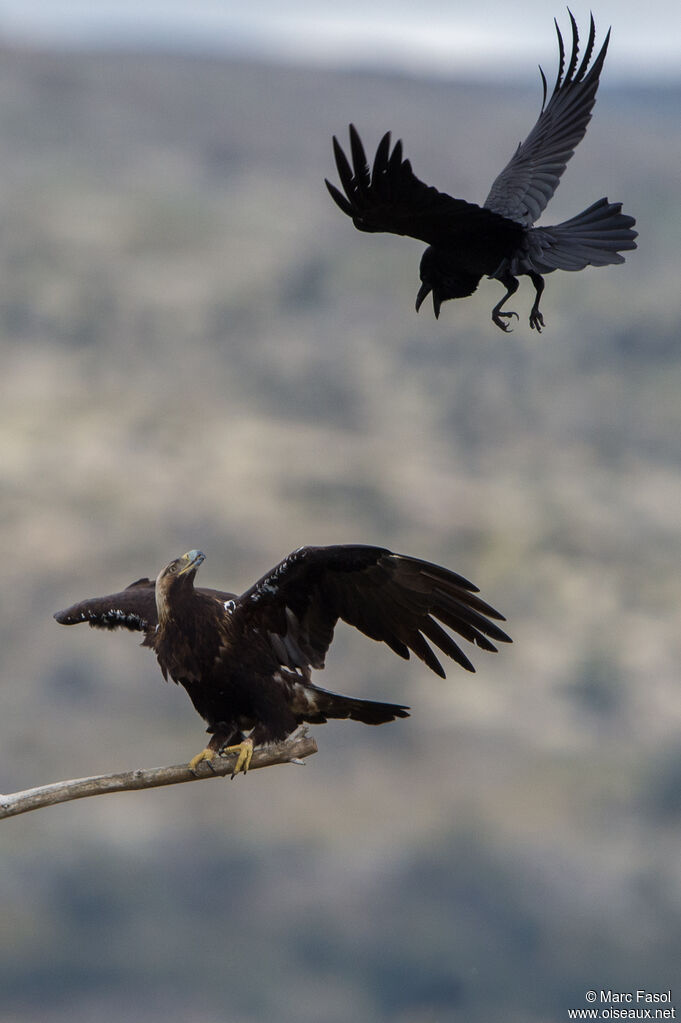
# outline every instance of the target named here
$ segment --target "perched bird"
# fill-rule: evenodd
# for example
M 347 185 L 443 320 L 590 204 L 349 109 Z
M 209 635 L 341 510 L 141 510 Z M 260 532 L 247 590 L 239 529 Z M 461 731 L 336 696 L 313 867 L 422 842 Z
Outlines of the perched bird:
M 323 690 L 311 682 L 311 668 L 321 669 L 339 618 L 408 659 L 411 650 L 442 678 L 446 674 L 428 641 L 467 670 L 475 671 L 469 659 L 438 621 L 468 641 L 488 651 L 497 650 L 492 642 L 511 642 L 508 636 L 490 619 L 503 620 L 503 616 L 476 596 L 477 588 L 462 577 L 442 567 L 376 547 L 343 545 L 327 547 L 303 547 L 291 554 L 241 595 L 194 587 L 195 574 L 206 556 L 194 549 L 163 567 L 155 582 L 142 578 L 117 594 L 82 601 L 54 616 L 61 625 L 89 622 L 90 626 L 111 629 L 124 628 L 145 633 L 142 645 L 153 648 L 165 679 L 169 676 L 185 688 L 196 710 L 208 722 L 209 746 L 190 761 L 191 768 L 228 750 L 239 754 L 234 773 L 247 772 L 254 746 L 285 739 L 302 722 L 321 723 L 330 718 L 346 718 L 377 725 L 409 714 L 406 706 L 351 698 Z
M 483 276 L 498 280 L 508 289 L 492 311 L 493 322 L 504 331 L 511 329 L 505 321 L 518 314 L 501 309 L 518 288 L 518 275 L 529 275 L 537 293 L 529 317 L 530 326 L 540 332 L 545 322 L 538 306 L 544 287 L 543 275 L 558 269 L 572 271 L 624 262 L 621 252 L 636 248 L 633 218 L 621 213 L 621 205 L 602 198 L 571 219 L 557 225 L 537 228 L 532 226 L 551 199 L 574 149 L 584 136 L 590 120 L 611 31 L 589 68 L 595 40 L 593 16 L 586 50 L 578 67 L 579 40 L 576 21 L 569 11 L 572 28 L 572 51 L 566 68 L 564 43 L 558 24 L 559 68 L 555 86 L 547 104 L 547 81 L 540 67 L 544 96 L 538 122 L 494 182 L 482 207 L 453 197 L 421 182 L 414 174 L 409 160 L 403 159 L 401 140 L 391 149 L 391 136 L 388 131 L 379 143 L 371 171 L 357 130 L 350 125 L 351 166 L 337 139 L 333 139 L 336 166 L 345 195 L 326 179 L 331 196 L 360 231 L 385 232 L 416 238 L 428 244 L 420 263 L 421 286 L 416 299 L 416 311 L 430 292 L 436 318 L 444 301 L 472 295 Z

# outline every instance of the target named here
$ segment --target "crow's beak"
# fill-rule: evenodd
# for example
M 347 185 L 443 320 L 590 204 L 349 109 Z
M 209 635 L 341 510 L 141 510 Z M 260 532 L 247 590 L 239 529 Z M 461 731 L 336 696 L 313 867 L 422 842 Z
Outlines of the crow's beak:
M 421 286 L 417 295 L 415 306 L 417 314 L 423 302 L 428 295 L 431 291 L 431 286 L 424 281 Z

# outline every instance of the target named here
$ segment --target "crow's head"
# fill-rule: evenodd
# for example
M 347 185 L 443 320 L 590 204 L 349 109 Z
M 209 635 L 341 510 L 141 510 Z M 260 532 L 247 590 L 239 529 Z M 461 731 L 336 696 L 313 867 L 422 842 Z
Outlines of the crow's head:
M 461 270 L 450 253 L 445 250 L 430 246 L 424 251 L 420 265 L 420 277 L 422 284 L 417 295 L 415 307 L 418 312 L 425 298 L 432 292 L 433 307 L 436 318 L 438 319 L 442 302 L 471 295 L 476 289 L 482 275 Z

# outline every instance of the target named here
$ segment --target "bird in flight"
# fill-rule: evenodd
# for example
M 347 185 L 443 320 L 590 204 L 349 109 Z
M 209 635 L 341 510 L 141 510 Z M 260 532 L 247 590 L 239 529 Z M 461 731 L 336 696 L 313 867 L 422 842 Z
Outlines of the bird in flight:
M 636 248 L 633 217 L 621 213 L 621 205 L 602 197 L 577 216 L 555 226 L 533 227 L 555 192 L 570 157 L 585 134 L 591 116 L 611 31 L 590 66 L 596 34 L 592 15 L 587 46 L 579 63 L 579 36 L 574 16 L 569 12 L 572 29 L 572 50 L 566 65 L 566 52 L 559 26 L 555 21 L 559 51 L 559 68 L 553 92 L 547 102 L 547 81 L 542 69 L 543 101 L 538 121 L 493 183 L 483 206 L 452 197 L 424 183 L 413 173 L 410 161 L 403 158 L 401 140 L 391 149 L 390 131 L 380 140 L 371 170 L 357 129 L 349 125 L 351 164 L 335 136 L 333 142 L 335 160 L 343 192 L 326 179 L 326 185 L 335 202 L 359 230 L 409 236 L 428 244 L 420 263 L 421 286 L 416 299 L 416 311 L 431 293 L 436 319 L 443 301 L 472 295 L 483 276 L 501 281 L 507 291 L 492 310 L 493 323 L 508 332 L 508 320 L 517 313 L 501 309 L 518 288 L 518 276 L 529 276 L 536 293 L 528 322 L 540 333 L 545 324 L 539 305 L 544 286 L 544 275 L 558 269 L 574 271 L 625 262 L 620 252 Z
M 195 549 L 169 562 L 154 581 L 143 577 L 117 594 L 81 601 L 54 616 L 61 625 L 84 623 L 107 629 L 123 628 L 144 633 L 143 645 L 153 648 L 164 676 L 182 685 L 213 736 L 206 748 L 189 762 L 190 769 L 227 751 L 239 754 L 232 777 L 248 770 L 254 746 L 283 740 L 303 722 L 320 723 L 330 718 L 346 718 L 374 725 L 409 716 L 407 706 L 346 697 L 320 688 L 311 681 L 311 669 L 321 669 L 339 618 L 408 660 L 411 651 L 443 679 L 446 673 L 428 641 L 468 671 L 475 671 L 472 663 L 444 626 L 467 641 L 487 651 L 497 651 L 493 642 L 511 642 L 493 620 L 504 621 L 503 616 L 477 596 L 477 588 L 464 578 L 440 566 L 373 546 L 342 545 L 326 547 L 304 547 L 293 552 L 241 595 L 194 587 L 196 573 L 206 556 Z

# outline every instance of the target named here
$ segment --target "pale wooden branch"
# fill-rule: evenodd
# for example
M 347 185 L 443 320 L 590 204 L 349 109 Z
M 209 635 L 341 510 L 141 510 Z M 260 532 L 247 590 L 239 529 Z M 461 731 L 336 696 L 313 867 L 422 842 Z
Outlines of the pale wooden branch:
M 144 789 L 225 776 L 231 774 L 237 758 L 235 753 L 219 757 L 211 762 L 201 762 L 192 772 L 186 764 L 148 769 L 141 769 L 115 774 L 103 775 L 62 781 L 5 795 L 0 794 L 0 820 L 59 803 L 108 793 Z M 294 733 L 283 742 L 254 749 L 249 771 L 284 763 L 298 763 L 304 758 L 317 752 L 317 744 L 302 728 Z

